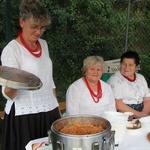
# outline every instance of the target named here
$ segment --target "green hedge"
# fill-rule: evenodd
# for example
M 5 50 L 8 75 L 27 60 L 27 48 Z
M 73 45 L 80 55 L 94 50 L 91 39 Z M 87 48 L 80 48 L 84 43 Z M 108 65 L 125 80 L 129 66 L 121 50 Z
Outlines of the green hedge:
M 65 97 L 66 91 L 68 87 L 72 82 L 81 77 L 81 71 L 83 59 L 87 56 L 92 55 L 102 55 L 105 60 L 109 60 L 119 58 L 124 51 L 125 43 L 126 25 L 128 1 L 122 0 L 86 0 L 86 2 L 83 0 L 43 0 L 41 1 L 47 9 L 51 15 L 52 23 L 42 37 L 48 41 L 50 55 L 52 59 L 54 68 L 54 79 L 56 84 L 58 100 L 61 101 L 65 101 Z M 140 1 L 142 2 L 131 3 L 131 9 L 129 29 L 128 49 L 131 49 L 138 52 L 141 58 L 141 68 L 140 72 L 145 76 L 150 86 L 150 73 L 149 75 L 150 67 L 149 65 L 150 61 L 150 48 L 150 44 L 149 39 L 150 27 L 150 2 L 147 0 Z M 2 19 L 0 21 L 0 49 L 2 50 L 7 43 L 6 34 L 6 25 L 3 23 L 6 22 L 5 1 L 0 4 L 0 14 Z M 11 14 L 12 18 L 11 21 L 12 37 L 16 37 L 16 34 L 19 29 L 18 18 L 18 0 L 11 0 L 12 9 Z

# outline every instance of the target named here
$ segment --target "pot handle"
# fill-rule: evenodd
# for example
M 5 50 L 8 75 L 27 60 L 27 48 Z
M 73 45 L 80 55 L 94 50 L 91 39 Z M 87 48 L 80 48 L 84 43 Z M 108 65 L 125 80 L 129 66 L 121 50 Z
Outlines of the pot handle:
M 51 143 L 51 130 L 49 130 L 47 131 L 48 137 L 48 143 Z
M 114 137 L 115 131 L 111 131 L 111 134 L 103 139 L 104 140 L 103 143 L 103 150 L 114 150 L 114 145 L 115 141 Z
M 53 146 L 53 137 L 51 133 L 52 133 L 50 129 L 47 133 L 48 135 L 48 143 L 52 143 Z M 59 141 L 57 141 L 57 150 L 64 150 L 64 146 L 63 142 Z
M 48 136 L 48 141 L 44 144 L 48 145 L 51 144 L 51 130 L 48 130 L 47 132 Z

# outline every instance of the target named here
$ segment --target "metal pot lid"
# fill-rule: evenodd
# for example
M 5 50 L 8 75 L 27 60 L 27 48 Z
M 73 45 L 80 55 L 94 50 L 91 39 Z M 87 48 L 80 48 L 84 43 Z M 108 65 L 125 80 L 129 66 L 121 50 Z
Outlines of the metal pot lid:
M 43 85 L 41 81 L 38 77 L 33 74 L 26 71 L 24 71 L 20 69 L 4 66 L 0 66 L 0 85 L 11 88 L 15 89 L 28 90 L 33 90 L 40 89 L 42 86 Z

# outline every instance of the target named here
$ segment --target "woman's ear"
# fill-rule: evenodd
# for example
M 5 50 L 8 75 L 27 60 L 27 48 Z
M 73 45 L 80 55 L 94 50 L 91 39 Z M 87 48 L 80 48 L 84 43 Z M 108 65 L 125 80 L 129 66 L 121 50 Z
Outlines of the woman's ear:
M 140 70 L 140 64 L 136 66 L 136 70 Z
M 19 20 L 20 27 L 23 28 L 24 24 L 24 21 L 21 17 Z

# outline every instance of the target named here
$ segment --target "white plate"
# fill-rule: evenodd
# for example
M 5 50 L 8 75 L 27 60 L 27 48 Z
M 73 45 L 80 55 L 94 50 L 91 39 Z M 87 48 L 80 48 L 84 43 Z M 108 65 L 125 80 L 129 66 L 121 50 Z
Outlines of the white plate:
M 125 150 L 150 150 L 150 147 L 146 146 L 145 147 L 143 146 L 139 147 L 138 145 L 138 147 L 134 146 L 136 147 L 125 148 Z
M 142 125 L 141 121 L 139 126 L 134 126 L 136 121 L 128 121 L 127 124 L 127 129 L 132 130 L 136 130 L 141 128 L 142 126 Z M 135 127 L 137 128 L 134 128 Z
M 146 116 L 148 117 L 144 117 L 139 119 L 142 124 L 143 127 L 145 128 L 150 126 L 150 116 Z
M 143 117 L 139 119 L 141 123 L 150 123 L 150 116 L 146 116 L 148 117 Z
M 25 150 L 32 150 L 32 144 L 42 142 L 47 142 L 48 141 L 48 137 L 43 137 L 45 138 L 41 138 L 33 140 L 28 143 L 25 148 L 27 149 Z M 53 150 L 51 149 L 52 147 L 51 143 L 49 146 L 45 147 L 45 150 L 47 150 L 48 147 L 48 150 Z M 43 150 L 44 150 L 44 147 L 42 148 L 41 146 L 41 150 L 43 149 Z

